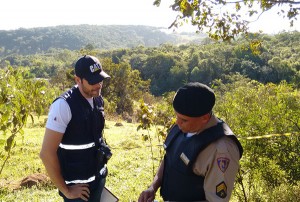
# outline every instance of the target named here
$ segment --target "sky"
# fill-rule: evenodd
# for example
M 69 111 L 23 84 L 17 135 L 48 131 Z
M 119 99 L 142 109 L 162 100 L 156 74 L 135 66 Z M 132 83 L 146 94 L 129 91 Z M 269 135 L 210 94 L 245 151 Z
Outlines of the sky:
M 153 5 L 154 0 L 67 0 L 2 0 L 0 8 L 0 30 L 12 30 L 22 28 L 44 27 L 62 25 L 77 25 L 81 24 L 100 25 L 143 25 L 168 28 L 175 19 L 177 13 L 169 7 L 174 0 L 163 0 L 159 8 Z M 263 14 L 259 20 L 253 23 L 250 27 L 250 31 L 256 31 L 261 30 L 265 33 L 271 34 L 275 34 L 283 30 L 290 31 L 296 30 L 300 31 L 300 19 L 296 21 L 293 28 L 289 28 L 289 23 L 286 19 L 285 21 L 274 12 L 272 13 Z M 175 31 L 195 31 L 195 27 L 187 25 Z

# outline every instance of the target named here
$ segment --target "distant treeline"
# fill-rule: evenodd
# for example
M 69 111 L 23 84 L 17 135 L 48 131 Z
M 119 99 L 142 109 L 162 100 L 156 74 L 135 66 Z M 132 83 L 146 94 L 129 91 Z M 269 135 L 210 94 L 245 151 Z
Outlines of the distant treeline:
M 62 49 L 77 50 L 86 47 L 86 46 L 98 49 L 109 50 L 119 48 L 131 48 L 140 45 L 148 47 L 158 46 L 163 43 L 169 42 L 173 44 L 177 44 L 191 42 L 193 43 L 201 41 L 206 35 L 202 35 L 193 33 L 183 33 L 179 34 L 173 33 L 167 34 L 163 28 L 158 27 L 126 25 L 79 25 L 65 26 L 60 26 L 40 28 L 22 29 L 6 31 L 0 30 L 0 56 L 5 56 L 16 53 L 25 55 L 39 53 L 47 51 L 50 49 Z
M 261 35 L 251 36 L 247 40 L 242 38 L 230 43 L 216 43 L 208 39 L 204 39 L 201 44 L 195 44 L 175 45 L 168 43 L 162 44 L 157 47 L 146 47 L 141 45 L 131 48 L 124 48 L 109 50 L 102 50 L 91 47 L 87 47 L 79 50 L 57 49 L 52 49 L 44 53 L 31 55 L 25 55 L 14 54 L 0 58 L 0 67 L 4 67 L 8 63 L 15 67 L 21 66 L 29 68 L 32 77 L 45 78 L 52 79 L 59 76 L 58 82 L 63 82 L 62 72 L 71 71 L 74 61 L 81 55 L 87 53 L 98 56 L 100 60 L 104 61 L 103 66 L 108 72 L 111 71 L 112 79 L 120 79 L 121 73 L 116 74 L 111 66 L 125 64 L 129 67 L 130 71 L 138 70 L 141 80 L 150 80 L 150 92 L 157 97 L 167 92 L 173 91 L 186 82 L 197 81 L 211 85 L 213 81 L 221 80 L 224 84 L 233 75 L 239 74 L 262 83 L 273 83 L 277 84 L 283 80 L 289 83 L 292 83 L 299 87 L 300 81 L 300 32 L 289 32 L 278 34 L 273 36 L 269 35 Z M 249 40 L 254 40 L 259 41 L 260 45 L 258 47 L 259 53 L 255 53 L 250 49 L 251 44 Z

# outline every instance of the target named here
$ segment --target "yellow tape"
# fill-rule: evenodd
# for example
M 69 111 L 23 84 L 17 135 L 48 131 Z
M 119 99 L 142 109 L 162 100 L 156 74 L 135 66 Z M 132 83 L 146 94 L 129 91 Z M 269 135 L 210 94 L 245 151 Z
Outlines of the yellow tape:
M 296 135 L 300 135 L 300 133 L 286 133 L 282 134 L 271 134 L 259 136 L 247 137 L 238 137 L 238 136 L 236 137 L 240 140 L 251 140 L 255 139 L 270 138 L 274 137 L 287 136 Z M 146 146 L 135 147 L 129 148 L 125 148 L 128 149 L 134 149 L 144 147 L 151 147 L 151 145 L 144 145 Z M 157 145 L 152 145 L 152 147 L 160 147 L 164 146 L 159 144 Z M 111 147 L 113 149 L 125 149 L 123 148 Z
M 298 134 L 289 133 L 286 133 L 282 134 L 272 134 L 260 136 L 248 137 L 238 137 L 238 139 L 245 139 L 249 140 L 254 139 L 269 138 L 274 137 L 287 136 L 296 135 L 300 135 Z

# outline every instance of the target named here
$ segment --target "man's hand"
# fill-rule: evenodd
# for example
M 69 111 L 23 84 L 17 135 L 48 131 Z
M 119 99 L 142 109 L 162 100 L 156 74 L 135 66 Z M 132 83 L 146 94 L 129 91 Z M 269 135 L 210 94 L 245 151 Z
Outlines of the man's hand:
M 140 195 L 138 201 L 139 202 L 152 202 L 154 200 L 155 196 L 155 192 L 153 188 L 154 187 L 149 187 L 148 189 L 143 191 Z
M 68 186 L 68 192 L 63 194 L 69 199 L 73 199 L 80 198 L 85 201 L 88 201 L 89 197 L 90 191 L 88 187 L 88 184 L 75 184 L 77 185 Z

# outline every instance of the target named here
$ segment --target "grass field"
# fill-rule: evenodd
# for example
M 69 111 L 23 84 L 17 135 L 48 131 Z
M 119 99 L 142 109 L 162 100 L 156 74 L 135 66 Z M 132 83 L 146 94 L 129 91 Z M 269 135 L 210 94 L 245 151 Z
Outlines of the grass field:
M 153 167 L 156 172 L 161 157 L 160 153 L 162 148 L 159 146 L 154 132 L 150 133 L 153 138 L 153 159 L 152 156 L 150 143 L 143 140 L 142 133 L 148 133 L 148 131 L 137 131 L 137 125 L 121 122 L 124 126 L 115 126 L 116 122 L 107 120 L 105 130 L 105 137 L 112 150 L 113 155 L 108 164 L 109 174 L 107 179 L 106 187 L 119 197 L 120 201 L 137 201 L 139 194 L 151 183 L 153 176 Z M 34 125 L 30 120 L 24 130 L 25 132 L 23 139 L 20 135 L 17 139 L 16 145 L 0 176 L 0 201 L 10 202 L 23 201 L 51 202 L 62 201 L 58 194 L 58 192 L 51 182 L 35 185 L 31 187 L 18 187 L 21 180 L 30 175 L 37 173 L 46 174 L 45 170 L 39 157 L 39 152 L 41 148 L 44 132 L 44 123 L 46 116 L 36 118 Z M 7 138 L 0 134 L 1 159 L 2 159 L 4 142 Z M 162 201 L 158 193 L 157 200 Z

